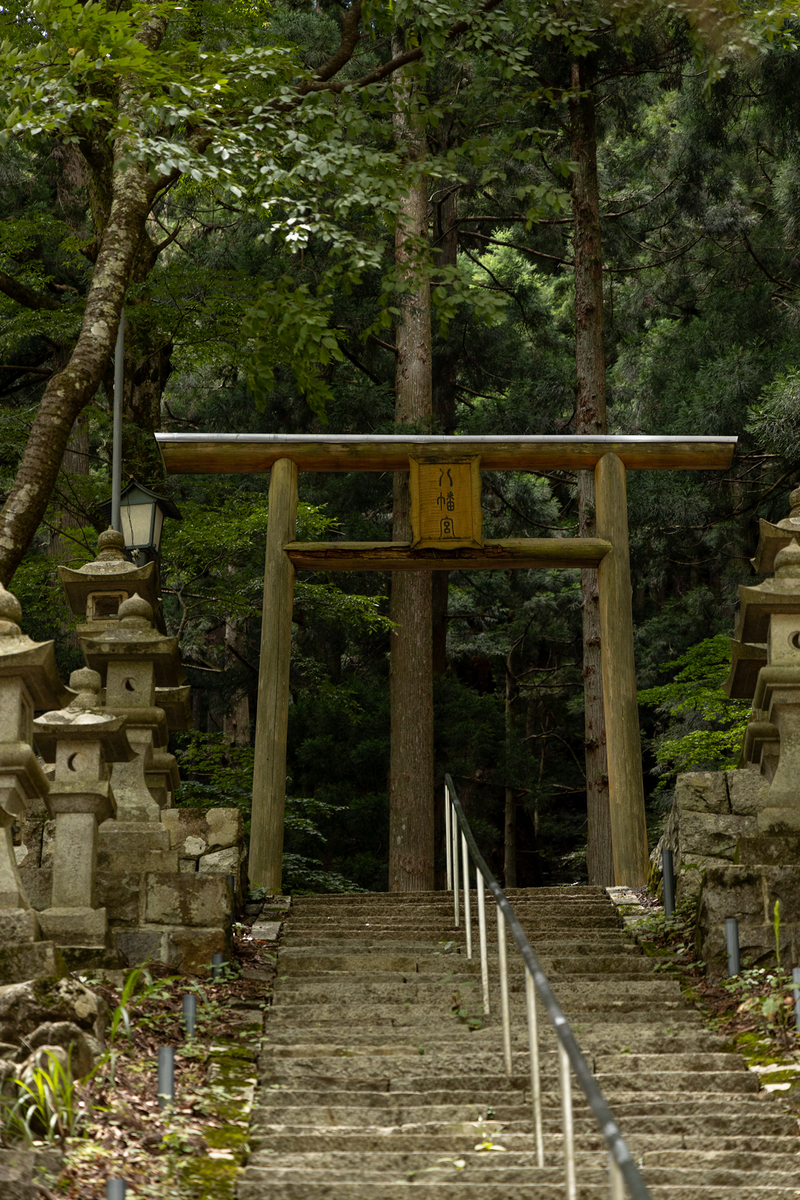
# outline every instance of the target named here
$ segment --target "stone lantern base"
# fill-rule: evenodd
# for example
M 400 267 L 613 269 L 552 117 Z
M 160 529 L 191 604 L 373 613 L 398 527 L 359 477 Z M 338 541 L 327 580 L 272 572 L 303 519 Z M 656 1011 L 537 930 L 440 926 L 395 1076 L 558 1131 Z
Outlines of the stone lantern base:
M 692 901 L 695 906 L 697 943 L 712 978 L 722 976 L 728 971 L 724 921 L 731 916 L 738 920 L 741 959 L 744 966 L 776 966 L 776 948 L 774 924 L 775 902 L 779 901 L 781 962 L 788 967 L 800 962 L 800 833 L 788 831 L 767 837 L 760 831 L 769 794 L 767 783 L 753 768 L 724 772 L 695 772 L 678 775 L 673 806 L 663 837 L 653 853 L 653 881 L 661 876 L 661 849 L 668 846 L 673 852 L 678 901 Z

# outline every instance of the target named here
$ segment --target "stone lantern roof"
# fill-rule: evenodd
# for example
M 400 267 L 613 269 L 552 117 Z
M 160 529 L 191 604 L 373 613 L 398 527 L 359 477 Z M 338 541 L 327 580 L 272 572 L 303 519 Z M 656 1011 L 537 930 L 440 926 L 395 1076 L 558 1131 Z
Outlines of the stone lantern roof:
M 751 587 L 740 585 L 739 590 L 740 605 L 739 616 L 734 637 L 740 642 L 765 644 L 768 636 L 771 617 L 781 615 L 791 616 L 800 615 L 800 546 L 793 534 L 785 546 L 777 551 L 774 558 L 775 575 L 762 583 Z
M 46 762 L 56 762 L 58 742 L 83 743 L 101 743 L 104 761 L 109 762 L 128 762 L 134 759 L 135 753 L 130 746 L 124 728 L 126 719 L 110 714 L 100 706 L 99 695 L 101 680 L 99 673 L 87 667 L 71 673 L 70 683 L 77 692 L 68 707 L 46 712 L 33 722 L 36 745 Z
M 122 533 L 109 528 L 98 536 L 98 558 L 76 570 L 60 565 L 58 570 L 72 613 L 85 620 L 89 629 L 94 630 L 100 624 L 116 624 L 120 604 L 135 594 L 141 596 L 156 611 L 158 604 L 158 586 L 154 562 L 141 567 L 135 566 L 126 559 L 124 553 L 124 538 Z
M 800 487 L 796 487 L 790 494 L 790 515 L 775 524 L 762 519 L 759 523 L 759 541 L 755 556 L 750 562 L 758 574 L 771 574 L 775 569 L 775 559 L 780 550 L 788 546 L 792 539 L 800 534 Z
M 73 694 L 61 681 L 57 672 L 52 641 L 37 643 L 22 631 L 19 624 L 23 612 L 17 598 L 0 584 L 0 678 L 22 677 L 36 709 L 42 709 L 58 707 L 69 702 Z

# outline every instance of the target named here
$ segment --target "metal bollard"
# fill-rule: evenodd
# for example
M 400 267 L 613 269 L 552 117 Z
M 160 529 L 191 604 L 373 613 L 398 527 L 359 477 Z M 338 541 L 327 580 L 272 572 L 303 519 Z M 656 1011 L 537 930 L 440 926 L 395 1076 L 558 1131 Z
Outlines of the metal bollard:
M 795 1024 L 797 1029 L 800 1030 L 800 968 L 796 967 L 792 969 L 793 990 L 795 1005 Z
M 664 891 L 664 909 L 665 917 L 673 917 L 675 910 L 675 885 L 672 850 L 665 847 L 662 851 L 662 867 Z
M 184 994 L 182 1004 L 182 1013 L 185 1035 L 188 1038 L 193 1037 L 195 1032 L 196 1016 L 196 996 L 193 994 Z
M 115 1177 L 106 1179 L 106 1200 L 125 1200 L 126 1190 L 126 1181 L 120 1177 Z
M 728 972 L 729 976 L 734 976 L 740 974 L 740 962 L 739 943 L 738 922 L 736 918 L 726 918 L 726 941 L 728 960 Z
M 212 965 L 211 974 L 212 980 L 217 980 L 220 976 L 222 972 L 222 968 L 224 961 L 224 957 L 222 953 L 216 953 L 212 955 Z
M 158 1099 L 159 1107 L 163 1108 L 173 1104 L 175 1096 L 174 1073 L 174 1049 L 171 1045 L 166 1047 L 159 1047 L 158 1054 Z

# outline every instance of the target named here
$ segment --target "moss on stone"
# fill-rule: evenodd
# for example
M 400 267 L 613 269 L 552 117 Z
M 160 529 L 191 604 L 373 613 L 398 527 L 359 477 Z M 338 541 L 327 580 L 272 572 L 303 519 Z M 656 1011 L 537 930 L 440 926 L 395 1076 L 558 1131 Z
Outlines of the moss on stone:
M 181 1182 L 191 1196 L 199 1200 L 234 1200 L 236 1180 L 239 1172 L 239 1163 L 233 1159 L 220 1159 L 207 1157 L 193 1158 L 181 1164 L 178 1171 Z

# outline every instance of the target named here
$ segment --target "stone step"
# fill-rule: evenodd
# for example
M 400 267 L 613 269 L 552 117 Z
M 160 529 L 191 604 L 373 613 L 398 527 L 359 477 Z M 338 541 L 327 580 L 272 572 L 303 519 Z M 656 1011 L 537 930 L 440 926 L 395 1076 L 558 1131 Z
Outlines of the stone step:
M 468 976 L 454 975 L 440 980 L 422 976 L 384 977 L 366 974 L 358 979 L 334 974 L 328 977 L 321 975 L 314 977 L 288 976 L 277 984 L 273 998 L 273 1010 L 286 1002 L 296 1004 L 304 999 L 311 1004 L 354 1004 L 359 998 L 369 1004 L 412 1004 L 421 1015 L 427 1009 L 445 1015 L 452 1007 L 452 993 L 458 992 L 462 1004 L 475 1010 L 469 1015 L 478 1015 L 481 1007 L 479 985 Z M 633 980 L 615 980 L 602 989 L 594 986 L 595 980 L 554 981 L 554 993 L 569 1020 L 575 1011 L 610 1013 L 659 1005 L 665 1011 L 684 1007 L 684 1001 L 677 983 L 665 979 L 644 977 Z M 523 980 L 511 979 L 508 984 L 513 1015 L 525 1014 Z M 490 992 L 490 1007 L 499 1009 L 500 992 L 492 988 Z
M 431 973 L 457 969 L 459 973 L 480 978 L 480 960 L 469 961 L 464 955 L 392 953 L 364 950 L 357 953 L 324 953 L 317 949 L 286 948 L 280 951 L 280 969 L 282 974 L 317 974 L 331 972 L 355 973 L 368 972 Z M 651 960 L 633 955 L 597 954 L 568 955 L 564 953 L 557 956 L 540 955 L 540 966 L 552 981 L 565 974 L 600 975 L 651 976 L 655 968 Z M 508 974 L 522 976 L 524 965 L 520 957 L 508 961 Z M 497 976 L 497 956 L 491 955 L 488 960 L 491 974 Z
M 464 1088 L 449 1086 L 446 1075 L 439 1086 L 435 1079 L 427 1081 L 412 1076 L 406 1081 L 392 1080 L 387 1091 L 350 1086 L 350 1081 L 319 1080 L 310 1082 L 303 1087 L 267 1076 L 260 1081 L 268 1085 L 275 1102 L 270 1110 L 278 1109 L 289 1117 L 291 1110 L 322 1108 L 327 1105 L 338 1113 L 335 1124 L 350 1123 L 339 1114 L 364 1108 L 394 1110 L 409 1105 L 420 1111 L 423 1106 L 432 1110 L 458 1108 L 458 1115 L 442 1117 L 437 1110 L 430 1119 L 471 1120 L 477 1110 L 494 1109 L 499 1121 L 514 1110 L 508 1119 L 521 1119 L 530 1115 L 531 1097 L 529 1079 L 527 1087 L 520 1086 L 515 1092 L 494 1086 L 490 1078 L 484 1087 L 477 1081 Z M 680 1090 L 686 1094 L 719 1092 L 728 1097 L 737 1093 L 757 1094 L 759 1082 L 753 1073 L 702 1072 L 686 1075 L 676 1072 L 663 1080 L 670 1091 Z M 655 1091 L 660 1076 L 644 1074 L 637 1076 L 609 1073 L 598 1073 L 595 1078 L 603 1091 L 631 1093 Z M 557 1074 L 542 1073 L 542 1088 L 551 1094 L 548 1106 L 558 1116 Z M 404 1123 L 405 1118 L 401 1121 L 389 1120 L 389 1124 Z
M 503 1093 L 475 1090 L 474 1094 L 453 1091 L 449 1094 L 436 1092 L 377 1093 L 330 1089 L 322 1092 L 281 1090 L 272 1093 L 275 1102 L 269 1105 L 264 1098 L 254 1110 L 254 1121 L 259 1124 L 347 1125 L 376 1124 L 396 1126 L 431 1121 L 439 1123 L 470 1121 L 486 1113 L 479 1110 L 489 1107 L 494 1111 L 491 1119 L 506 1122 L 530 1120 L 531 1111 L 529 1095 L 520 1093 L 516 1100 Z M 737 1091 L 756 1095 L 758 1082 L 754 1075 L 698 1074 L 695 1080 L 678 1075 L 667 1081 L 669 1088 L 693 1099 L 695 1093 L 720 1093 L 727 1099 Z M 620 1092 L 626 1094 L 655 1092 L 655 1082 L 649 1075 L 637 1080 L 627 1077 L 602 1075 L 595 1078 L 605 1094 Z M 542 1080 L 548 1090 L 554 1089 L 556 1081 Z M 559 1119 L 557 1104 L 552 1104 L 554 1119 Z M 729 1086 L 732 1081 L 740 1081 L 740 1088 Z
M 476 1164 L 457 1156 L 444 1156 L 425 1167 L 408 1170 L 401 1165 L 370 1170 L 361 1163 L 333 1167 L 291 1166 L 270 1165 L 248 1167 L 245 1178 L 261 1170 L 270 1184 L 285 1182 L 383 1184 L 387 1182 L 423 1184 L 427 1182 L 463 1185 L 508 1183 L 526 1185 L 534 1181 L 539 1185 L 556 1184 L 564 1187 L 563 1167 L 559 1164 L 543 1168 L 508 1163 L 505 1155 L 488 1152 L 479 1156 Z M 668 1177 L 677 1184 L 736 1188 L 749 1185 L 761 1188 L 787 1187 L 794 1181 L 796 1188 L 796 1178 L 790 1171 L 745 1171 L 713 1166 L 691 1167 L 670 1167 Z M 583 1186 L 608 1184 L 607 1165 L 593 1155 L 594 1161 L 580 1162 L 577 1174 Z M 644 1165 L 643 1172 L 645 1179 L 651 1174 Z
M 357 927 L 341 925 L 334 928 L 300 930 L 290 922 L 284 922 L 281 948 L 327 945 L 336 950 L 343 945 L 358 949 L 370 946 L 381 947 L 389 940 L 398 949 L 405 947 L 440 953 L 466 954 L 466 939 L 463 929 L 456 929 L 448 939 L 423 936 L 415 926 L 399 931 L 396 925 L 388 923 L 384 926 L 372 923 Z M 588 952 L 592 954 L 612 946 L 616 952 L 637 956 L 641 954 L 639 947 L 625 937 L 620 929 L 604 929 L 586 932 L 579 927 L 575 929 L 538 932 L 533 946 L 537 953 Z M 487 934 L 487 944 L 491 953 L 496 957 L 497 936 L 492 929 Z M 479 954 L 478 926 L 473 925 L 473 954 L 477 960 Z
M 483 1015 L 473 892 L 474 958 L 466 959 L 464 922 L 455 927 L 451 895 L 440 893 L 298 898 L 285 922 L 275 992 L 258 1061 L 259 1086 L 249 1141 L 253 1151 L 236 1193 L 242 1200 L 398 1200 L 414 1187 L 414 1200 L 564 1200 L 563 1149 L 554 1032 L 540 1005 L 539 1022 L 543 1120 L 547 1167 L 539 1170 L 534 1154 L 523 964 L 509 941 L 513 1075 L 505 1074 L 500 1023 L 495 913 L 488 902 L 491 1014 Z M 654 972 L 655 963 L 621 932 L 621 917 L 603 889 L 557 888 L 545 891 L 517 890 L 509 896 L 631 1149 L 642 1167 L 653 1200 L 799 1200 L 797 1120 L 758 1092 L 758 1077 L 702 1021 L 674 980 Z M 609 1200 L 604 1140 L 580 1088 L 573 1086 L 573 1107 L 580 1200 Z M 505 1150 L 477 1150 L 488 1138 Z
M 361 893 L 323 893 L 292 898 L 292 912 L 301 912 L 309 908 L 351 907 L 374 903 L 379 903 L 397 908 L 445 900 L 452 905 L 452 893 L 443 889 L 408 893 L 365 892 Z M 605 887 L 587 885 L 573 886 L 572 885 L 534 888 L 509 888 L 505 894 L 513 906 L 517 900 L 535 898 L 537 902 L 549 902 L 555 899 L 583 901 L 589 899 L 598 899 L 608 904 L 608 896 Z
M 660 1026 L 642 1024 L 594 1029 L 579 1026 L 581 1047 L 588 1053 L 649 1053 L 663 1055 L 697 1052 L 725 1052 L 727 1044 L 722 1036 L 709 1031 L 689 1029 L 684 1035 L 667 1034 Z M 293 1023 L 270 1022 L 270 1031 L 265 1040 L 265 1051 L 270 1053 L 270 1047 L 304 1045 L 329 1048 L 328 1053 L 350 1054 L 355 1047 L 375 1046 L 385 1049 L 403 1045 L 419 1053 L 419 1044 L 411 1039 L 416 1027 L 408 1025 L 369 1025 L 350 1032 L 351 1042 L 343 1043 L 340 1024 L 306 1026 Z M 430 1022 L 423 1033 L 425 1053 L 436 1053 L 453 1045 L 462 1045 L 463 1026 L 449 1015 L 444 1022 Z M 482 1018 L 483 1028 L 472 1032 L 470 1045 L 497 1052 L 502 1046 L 500 1018 L 493 1014 Z M 555 1047 L 555 1032 L 548 1024 L 539 1030 L 539 1047 Z M 527 1047 L 527 1033 L 525 1027 L 511 1030 L 512 1046 Z
M 415 1200 L 442 1200 L 444 1190 L 451 1185 L 444 1183 L 367 1183 L 351 1182 L 336 1184 L 313 1182 L 270 1182 L 269 1173 L 255 1168 L 252 1175 L 247 1167 L 237 1186 L 237 1200 L 257 1200 L 261 1197 L 268 1197 L 272 1200 L 399 1200 L 408 1200 L 412 1187 Z M 788 1184 L 784 1187 L 748 1185 L 734 1192 L 726 1185 L 680 1184 L 676 1181 L 663 1184 L 648 1183 L 651 1200 L 797 1200 L 797 1185 Z M 521 1184 L 456 1182 L 457 1200 L 564 1200 L 564 1181 L 560 1179 L 556 1182 Z M 600 1182 L 578 1183 L 576 1200 L 608 1200 L 608 1178 Z
M 585 930 L 588 922 L 599 931 L 609 930 L 619 932 L 620 922 L 616 913 L 600 907 L 595 911 L 582 911 L 577 909 L 545 910 L 521 909 L 516 915 L 527 936 L 532 940 L 537 936 L 537 931 L 558 932 L 565 929 Z M 396 920 L 389 911 L 377 914 L 377 927 L 394 927 L 401 936 L 404 931 L 430 932 L 432 939 L 448 938 L 463 931 L 463 920 L 457 927 L 454 923 L 452 913 L 435 913 L 429 910 L 424 910 Z M 365 923 L 344 923 L 338 917 L 319 915 L 290 921 L 292 930 L 298 932 L 318 932 L 328 927 L 339 929 L 366 927 Z M 472 922 L 474 932 L 479 927 L 475 916 Z M 509 930 L 508 941 L 513 939 Z
M 664 1132 L 659 1128 L 652 1131 L 632 1132 L 625 1139 L 632 1154 L 638 1158 L 654 1149 L 696 1152 L 717 1150 L 746 1156 L 782 1154 L 790 1161 L 797 1155 L 797 1134 L 769 1132 L 763 1135 L 740 1132 L 726 1135 L 697 1131 Z M 295 1153 L 344 1154 L 351 1162 L 353 1155 L 403 1153 L 402 1149 L 390 1151 L 388 1145 L 403 1145 L 383 1132 L 324 1128 L 310 1132 L 294 1133 L 273 1126 L 266 1138 L 255 1131 L 249 1140 L 254 1147 L 264 1142 L 265 1149 L 253 1152 L 265 1155 L 265 1161 L 278 1160 L 278 1156 Z M 469 1135 L 453 1132 L 445 1134 L 416 1133 L 413 1138 L 413 1153 L 428 1154 L 474 1152 L 480 1134 L 475 1130 Z M 509 1152 L 527 1154 L 533 1159 L 532 1134 L 504 1130 L 491 1136 Z M 576 1133 L 576 1148 L 582 1152 L 604 1151 L 605 1143 L 596 1128 Z M 544 1139 L 546 1161 L 562 1161 L 562 1134 L 545 1132 Z
M 640 1158 L 645 1169 L 664 1168 L 708 1167 L 729 1169 L 745 1172 L 795 1172 L 798 1165 L 798 1154 L 787 1151 L 715 1150 L 701 1150 L 697 1147 L 650 1150 L 642 1143 L 640 1148 L 629 1143 L 629 1149 Z M 251 1157 L 250 1165 L 285 1169 L 295 1168 L 321 1169 L 327 1167 L 340 1171 L 353 1168 L 352 1150 L 300 1150 L 287 1152 L 261 1151 Z M 442 1160 L 442 1156 L 430 1150 L 423 1151 L 410 1147 L 393 1151 L 369 1149 L 361 1152 L 357 1163 L 367 1171 L 415 1171 L 429 1167 Z M 504 1147 L 503 1166 L 537 1170 L 537 1157 L 534 1149 L 521 1150 Z M 606 1149 L 602 1139 L 596 1139 L 593 1146 L 576 1146 L 576 1164 L 580 1167 L 598 1166 L 598 1152 Z M 455 1149 L 452 1156 L 463 1160 L 467 1169 L 484 1167 L 491 1155 L 485 1151 Z M 547 1166 L 560 1166 L 563 1162 L 563 1142 L 548 1135 L 545 1141 L 545 1161 Z M 504 1142 L 503 1134 L 496 1137 L 498 1145 Z
M 291 1055 L 288 1060 L 281 1054 L 261 1054 L 258 1059 L 258 1067 L 292 1079 L 309 1075 L 394 1078 L 447 1079 L 445 1086 L 456 1086 L 448 1080 L 469 1080 L 468 1087 L 491 1074 L 495 1086 L 523 1086 L 516 1081 L 529 1079 L 529 1056 L 512 1050 L 512 1074 L 507 1075 L 494 1052 L 449 1052 L 437 1049 L 423 1053 L 417 1048 L 391 1047 L 392 1055 L 361 1055 L 325 1056 L 322 1067 L 317 1055 Z M 690 1051 L 669 1056 L 641 1053 L 599 1053 L 587 1057 L 595 1074 L 611 1072 L 662 1075 L 667 1079 L 673 1075 L 706 1072 L 749 1075 L 757 1080 L 756 1074 L 748 1070 L 743 1056 L 732 1052 L 708 1053 Z M 556 1068 L 556 1049 L 540 1050 L 539 1060 L 542 1071 Z
M 312 1002 L 296 1002 L 287 1000 L 268 1009 L 270 1029 L 295 1027 L 299 1030 L 312 1030 L 336 1027 L 341 1032 L 342 1012 L 340 1005 L 315 1005 L 311 1011 Z M 628 1010 L 616 1010 L 611 1017 L 596 1010 L 586 1011 L 573 1008 L 567 1015 L 571 1022 L 577 1023 L 582 1032 L 609 1029 L 670 1031 L 664 1028 L 663 1014 L 654 1013 L 648 1008 Z M 418 1019 L 414 1008 L 390 1004 L 364 1006 L 359 1011 L 364 1020 L 359 1020 L 358 1029 L 382 1025 L 390 1029 L 404 1029 L 418 1026 Z M 684 1032 L 691 1026 L 703 1032 L 705 1028 L 698 1012 L 687 1006 L 673 1009 L 670 1016 L 670 1023 Z M 486 1019 L 489 1025 L 500 1020 L 495 1009 Z M 440 1027 L 431 1017 L 425 1021 L 425 1029 Z M 551 1027 L 543 1014 L 539 1022 L 544 1032 Z M 451 1029 L 462 1028 L 448 1016 L 446 1020 Z M 470 1036 L 487 1036 L 486 1031 L 476 1031 Z M 357 1031 L 348 1029 L 348 1037 Z
M 325 1058 L 322 1067 L 318 1058 L 285 1059 L 270 1057 L 258 1061 L 259 1074 L 273 1086 L 317 1088 L 344 1079 L 348 1088 L 381 1093 L 439 1090 L 463 1091 L 470 1088 L 494 1089 L 499 1093 L 527 1088 L 530 1084 L 530 1073 L 525 1059 L 514 1064 L 517 1069 L 509 1078 L 503 1071 L 500 1055 L 488 1058 L 483 1069 L 476 1069 L 475 1059 L 465 1063 L 461 1071 L 454 1070 L 453 1059 L 424 1061 L 428 1056 L 407 1057 L 386 1056 L 376 1059 Z M 671 1084 L 677 1079 L 713 1076 L 725 1077 L 732 1092 L 758 1090 L 758 1078 L 737 1055 L 689 1055 L 674 1059 L 672 1071 L 661 1070 L 657 1056 L 596 1056 L 588 1060 L 595 1077 L 627 1079 L 632 1076 L 646 1082 L 630 1090 L 658 1090 L 650 1081 L 663 1078 L 663 1090 L 679 1090 Z M 540 1057 L 540 1074 L 544 1088 L 548 1079 L 556 1080 L 557 1056 L 553 1051 Z M 718 1085 L 704 1090 L 721 1090 Z

